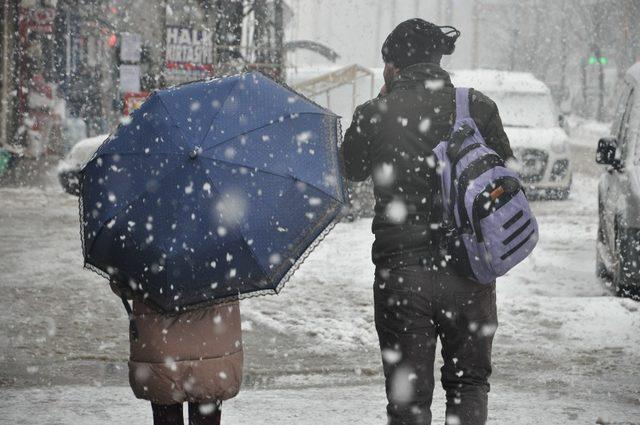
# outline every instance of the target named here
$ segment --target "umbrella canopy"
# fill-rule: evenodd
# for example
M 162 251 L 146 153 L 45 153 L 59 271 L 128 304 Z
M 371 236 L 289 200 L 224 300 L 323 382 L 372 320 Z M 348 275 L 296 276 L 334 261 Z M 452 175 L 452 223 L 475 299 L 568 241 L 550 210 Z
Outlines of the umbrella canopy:
M 338 160 L 339 117 L 259 73 L 247 74 L 193 83 L 155 92 L 98 150 L 81 172 L 80 208 L 83 249 L 86 266 L 115 278 L 165 311 L 247 294 L 277 293 L 315 243 L 338 216 L 346 198 Z

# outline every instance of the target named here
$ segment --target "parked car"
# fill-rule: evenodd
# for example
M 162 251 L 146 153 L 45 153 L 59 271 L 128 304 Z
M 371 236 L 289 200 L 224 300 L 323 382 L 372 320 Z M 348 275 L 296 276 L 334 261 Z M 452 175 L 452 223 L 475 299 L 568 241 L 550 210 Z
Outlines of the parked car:
M 599 277 L 612 280 L 614 288 L 619 295 L 640 298 L 640 118 L 640 64 L 636 64 L 626 73 L 619 97 L 614 120 L 611 130 L 611 136 L 603 138 L 598 142 L 596 162 L 607 166 L 600 178 L 598 190 L 599 219 L 596 272 Z
M 536 197 L 559 199 L 565 199 L 569 196 L 572 180 L 572 173 L 567 131 L 563 128 L 565 121 L 552 99 L 550 90 L 544 83 L 528 73 L 509 72 L 489 70 L 464 70 L 452 72 L 453 84 L 460 87 L 472 87 L 482 92 L 494 100 L 498 106 L 505 130 L 510 140 L 521 177 L 527 188 L 527 193 Z
M 110 135 L 104 134 L 84 139 L 80 141 L 72 147 L 68 154 L 61 160 L 57 167 L 57 173 L 60 184 L 67 193 L 74 195 L 78 195 L 79 187 L 79 183 L 78 174 L 80 170 L 96 151 L 99 147 Z

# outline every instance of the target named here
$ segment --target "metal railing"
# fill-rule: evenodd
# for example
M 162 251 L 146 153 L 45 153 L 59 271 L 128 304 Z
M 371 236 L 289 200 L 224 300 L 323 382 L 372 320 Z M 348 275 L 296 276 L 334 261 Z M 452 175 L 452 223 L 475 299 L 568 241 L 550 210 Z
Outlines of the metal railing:
M 311 79 L 303 81 L 292 86 L 296 90 L 310 98 L 314 98 L 321 95 L 326 95 L 327 107 L 331 110 L 331 92 L 336 89 L 349 85 L 352 87 L 352 111 L 357 107 L 357 83 L 359 79 L 370 78 L 370 93 L 369 98 L 374 98 L 374 73 L 370 70 L 357 64 L 353 64 L 332 72 L 327 73 Z

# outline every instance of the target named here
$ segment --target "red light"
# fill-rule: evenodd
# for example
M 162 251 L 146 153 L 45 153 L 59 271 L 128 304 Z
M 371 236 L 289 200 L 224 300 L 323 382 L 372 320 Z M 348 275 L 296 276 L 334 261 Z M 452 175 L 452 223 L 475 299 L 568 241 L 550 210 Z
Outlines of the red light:
M 113 7 L 112 5 L 110 9 L 112 14 L 116 14 L 118 13 L 118 9 L 114 6 Z
M 117 37 L 115 34 L 111 34 L 108 39 L 108 43 L 109 47 L 113 47 L 116 45 L 117 41 Z

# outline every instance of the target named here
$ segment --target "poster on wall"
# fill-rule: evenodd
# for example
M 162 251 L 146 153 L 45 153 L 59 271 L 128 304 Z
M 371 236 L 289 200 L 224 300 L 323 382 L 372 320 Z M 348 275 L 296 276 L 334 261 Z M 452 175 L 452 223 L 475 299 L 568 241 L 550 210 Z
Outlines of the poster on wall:
M 140 77 L 141 73 L 139 65 L 128 65 L 122 64 L 119 68 L 120 92 L 140 92 Z
M 21 22 L 21 24 L 26 25 L 29 31 L 44 34 L 49 34 L 53 32 L 54 25 L 54 21 L 56 14 L 56 9 L 52 7 L 37 7 L 33 6 L 33 8 L 27 9 L 21 9 L 19 18 Z M 27 7 L 22 5 L 21 5 L 23 7 Z
M 125 92 L 123 98 L 124 102 L 123 115 L 127 116 L 142 105 L 150 93 L 146 92 Z
M 140 62 L 141 57 L 141 53 L 142 43 L 141 35 L 136 33 L 121 33 L 120 60 L 124 62 L 136 63 Z
M 166 26 L 165 75 L 166 80 L 170 83 L 180 83 L 205 78 L 212 75 L 214 68 L 214 57 L 213 36 L 211 32 L 207 31 L 194 29 L 190 27 L 172 26 Z

